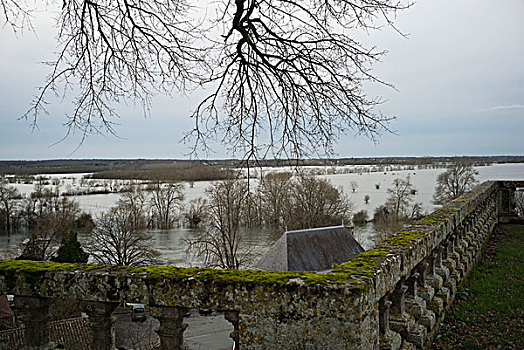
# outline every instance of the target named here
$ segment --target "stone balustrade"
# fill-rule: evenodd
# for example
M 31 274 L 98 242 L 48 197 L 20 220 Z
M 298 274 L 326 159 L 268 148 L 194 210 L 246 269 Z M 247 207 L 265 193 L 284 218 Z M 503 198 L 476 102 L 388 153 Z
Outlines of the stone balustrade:
M 80 300 L 80 309 L 89 316 L 91 349 L 113 349 L 114 343 L 111 328 L 111 313 L 120 302 L 127 301 L 140 302 L 150 306 L 151 314 L 161 322 L 158 331 L 162 349 L 182 349 L 185 326 L 184 316 L 189 308 L 208 308 L 225 311 L 225 318 L 234 326 L 231 335 L 238 349 L 405 349 L 424 348 L 429 344 L 447 308 L 453 301 L 459 287 L 478 258 L 484 243 L 499 220 L 504 221 L 513 215 L 513 193 L 517 187 L 524 187 L 524 182 L 484 182 L 468 193 L 347 262 L 334 267 L 330 273 L 200 269 L 157 266 L 140 268 L 19 261 L 0 261 L 0 294 L 14 294 L 16 305 L 23 312 L 27 347 L 31 349 L 48 349 L 54 346 L 49 340 L 49 299 L 63 296 Z

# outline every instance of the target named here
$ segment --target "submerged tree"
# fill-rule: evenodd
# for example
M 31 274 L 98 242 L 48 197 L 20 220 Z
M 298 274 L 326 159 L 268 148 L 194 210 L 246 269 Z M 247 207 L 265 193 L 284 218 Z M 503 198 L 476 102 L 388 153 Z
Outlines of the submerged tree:
M 183 184 L 174 182 L 161 183 L 160 181 L 154 181 L 149 185 L 147 189 L 150 193 L 150 200 L 156 225 L 161 229 L 167 229 L 172 228 L 175 211 L 180 209 L 180 205 L 184 198 L 183 191 Z
M 332 185 L 330 181 L 310 175 L 301 174 L 292 182 L 289 215 L 286 219 L 286 225 L 288 230 L 304 229 L 337 225 L 350 222 L 350 215 L 353 208 L 353 204 L 344 193 L 343 190 Z
M 266 225 L 273 228 L 278 228 L 284 230 L 287 228 L 287 218 L 289 217 L 290 207 L 292 176 L 290 172 L 282 172 L 278 173 L 269 173 L 262 177 L 258 188 L 258 192 L 261 199 L 261 209 L 263 218 Z
M 403 216 L 407 216 L 408 212 L 414 196 L 416 192 L 414 186 L 411 184 L 409 176 L 404 179 L 397 178 L 393 180 L 392 187 L 387 189 L 389 196 L 386 202 L 386 206 L 391 209 L 394 220 L 399 221 Z
M 411 182 L 409 175 L 404 179 L 398 178 L 394 179 L 391 187 L 387 189 L 389 196 L 386 200 L 385 204 L 381 205 L 374 210 L 373 221 L 374 226 L 378 234 L 378 238 L 382 238 L 394 232 L 399 230 L 405 225 L 410 223 L 414 220 L 420 218 L 423 214 L 421 203 L 412 203 L 417 191 Z
M 474 176 L 479 173 L 475 170 L 474 170 L 471 164 L 461 163 L 455 163 L 447 167 L 447 170 L 437 176 L 437 181 L 433 198 L 433 202 L 436 204 L 443 204 L 457 198 L 472 188 L 477 182 Z
M 89 254 L 93 257 L 95 261 L 108 265 L 128 265 L 137 266 L 150 265 L 158 262 L 159 252 L 153 247 L 152 236 L 146 232 L 143 227 L 137 227 L 133 216 L 126 206 L 119 205 L 113 208 L 99 219 L 96 226 L 91 235 L 91 244 L 87 247 Z
M 24 246 L 20 259 L 37 260 L 50 260 L 56 252 L 55 246 L 68 237 L 72 232 L 76 232 L 77 228 L 77 220 L 81 212 L 78 202 L 69 199 L 65 197 L 60 197 L 54 195 L 50 192 L 46 191 L 46 196 L 39 197 L 39 205 L 36 213 L 33 213 L 35 224 L 29 229 L 29 237 Z
M 246 182 L 234 179 L 214 183 L 211 187 L 206 190 L 208 197 L 207 211 L 208 225 L 205 231 L 193 238 L 188 240 L 189 250 L 199 257 L 206 266 L 236 269 L 246 266 L 253 261 L 252 250 L 245 243 L 244 231 L 241 230 L 241 225 L 242 213 L 248 197 L 248 190 Z
M 207 203 L 206 199 L 201 198 L 197 198 L 190 201 L 186 207 L 184 211 L 184 216 L 185 220 L 189 223 L 189 227 L 193 229 L 198 228 L 202 221 L 206 219 L 206 215 Z
M 0 232 L 6 232 L 8 235 L 12 232 L 15 225 L 16 218 L 20 200 L 22 196 L 18 190 L 14 187 L 7 184 L 4 180 L 0 178 Z
M 111 0 L 89 1 L 67 0 L 46 1 L 47 6 L 61 6 L 57 23 L 59 46 L 58 57 L 51 64 L 51 72 L 26 116 L 36 123 L 51 93 L 74 93 L 74 108 L 68 115 L 67 127 L 87 133 L 105 131 L 114 132 L 115 103 L 133 99 L 143 103 L 144 111 L 148 112 L 153 94 L 158 91 L 169 94 L 174 90 L 186 92 L 199 85 L 211 93 L 197 105 L 193 114 L 196 126 L 187 135 L 197 148 L 207 148 L 207 142 L 217 136 L 233 151 L 242 152 L 247 159 L 265 156 L 269 153 L 299 156 L 312 153 L 330 152 L 335 139 L 351 130 L 374 139 L 377 134 L 387 129 L 388 117 L 375 110 L 381 99 L 366 96 L 361 87 L 365 81 L 384 83 L 371 73 L 371 67 L 385 52 L 361 44 L 353 33 L 380 28 L 383 24 L 393 26 L 395 14 L 411 5 L 400 0 L 285 1 L 241 0 L 223 0 L 206 4 L 189 0 Z M 30 8 L 25 1 L 2 0 L 0 12 L 14 29 L 29 26 Z M 208 18 L 202 13 L 217 13 L 216 18 Z
M 354 225 L 361 226 L 366 224 L 368 219 L 368 214 L 366 210 L 361 210 L 353 215 L 353 217 L 352 221 Z

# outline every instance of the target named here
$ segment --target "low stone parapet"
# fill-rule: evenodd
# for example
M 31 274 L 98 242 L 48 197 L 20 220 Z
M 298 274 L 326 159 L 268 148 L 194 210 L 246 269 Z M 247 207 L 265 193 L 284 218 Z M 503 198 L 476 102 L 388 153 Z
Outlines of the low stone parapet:
M 149 305 L 160 322 L 161 349 L 177 349 L 182 347 L 184 329 L 183 316 L 188 308 L 207 308 L 225 311 L 226 319 L 232 323 L 234 330 L 231 335 L 238 349 L 399 349 L 422 348 L 429 343 L 448 306 L 453 302 L 458 289 L 479 256 L 483 245 L 501 216 L 511 216 L 511 195 L 515 188 L 524 186 L 522 182 L 485 182 L 466 194 L 349 261 L 336 266 L 328 273 L 302 272 L 276 272 L 245 270 L 226 270 L 156 266 L 139 268 L 127 267 L 111 267 L 87 264 L 61 264 L 48 262 L 0 261 L 0 294 L 14 294 L 34 303 L 23 309 L 36 321 L 25 326 L 40 329 L 37 340 L 30 340 L 33 348 L 48 346 L 46 306 L 49 298 L 65 297 L 79 299 L 92 324 L 91 343 L 93 349 L 110 349 L 113 345 L 110 314 L 116 305 L 124 301 L 138 302 Z

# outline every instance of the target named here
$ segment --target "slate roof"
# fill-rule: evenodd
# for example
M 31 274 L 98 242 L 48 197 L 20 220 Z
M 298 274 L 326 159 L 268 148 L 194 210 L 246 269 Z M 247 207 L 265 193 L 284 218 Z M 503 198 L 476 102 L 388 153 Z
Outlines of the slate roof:
M 50 322 L 50 339 L 53 341 L 64 345 L 66 350 L 89 350 L 89 346 L 88 339 L 89 331 L 86 317 L 79 317 L 81 318 L 76 318 Z M 22 348 L 24 344 L 25 327 L 1 331 L 0 332 L 0 349 L 18 350 Z
M 333 264 L 339 264 L 345 262 L 355 256 L 364 251 L 362 247 L 355 239 L 352 234 L 352 228 L 344 226 L 334 226 L 332 227 L 327 227 L 303 230 L 287 231 L 269 250 L 258 262 L 254 267 L 262 270 L 279 271 L 325 271 L 331 269 Z
M 6 295 L 2 295 L 1 297 L 0 295 L 0 318 L 5 317 L 9 317 L 12 315 L 11 310 L 9 305 L 8 300 Z

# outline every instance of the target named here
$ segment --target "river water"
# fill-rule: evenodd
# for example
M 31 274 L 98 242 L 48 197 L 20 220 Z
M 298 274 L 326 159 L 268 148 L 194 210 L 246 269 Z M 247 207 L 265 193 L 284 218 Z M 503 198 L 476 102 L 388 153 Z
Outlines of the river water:
M 403 170 L 379 172 L 361 172 L 318 175 L 329 180 L 336 186 L 340 186 L 354 204 L 354 211 L 366 210 L 371 217 L 374 208 L 384 203 L 387 197 L 387 189 L 395 178 L 405 178 L 409 176 L 411 182 L 417 190 L 414 201 L 422 203 L 424 211 L 428 213 L 436 209 L 431 202 L 437 175 L 445 169 L 423 169 L 421 170 Z M 154 240 L 155 247 L 161 252 L 161 261 L 166 264 L 181 266 L 189 266 L 196 263 L 194 258 L 186 253 L 187 245 L 185 240 L 195 235 L 197 231 L 182 227 L 168 230 L 151 230 Z M 479 182 L 490 180 L 524 180 L 524 163 L 512 163 L 478 167 L 474 168 L 478 171 L 477 178 Z M 82 209 L 96 216 L 112 207 L 118 200 L 120 195 L 116 193 L 70 197 L 78 201 Z M 254 247 L 257 253 L 262 254 L 278 239 L 283 232 L 273 232 L 261 229 L 245 230 L 246 243 Z M 9 236 L 0 235 L 0 258 L 11 258 L 17 255 L 20 244 L 26 236 L 25 234 L 13 234 Z M 355 228 L 355 237 L 364 248 L 368 249 L 374 245 L 374 232 L 372 224 Z M 195 182 L 191 189 L 186 183 L 185 190 L 186 201 L 205 196 L 205 189 L 210 186 L 212 182 Z M 84 174 L 72 175 L 46 175 L 47 177 L 62 178 L 64 183 L 73 186 Z M 14 185 L 24 194 L 29 194 L 33 189 L 33 185 L 27 184 Z M 356 182 L 358 186 L 353 193 L 351 186 L 351 182 Z M 364 195 L 370 195 L 369 203 L 365 204 Z M 86 243 L 89 237 L 79 237 L 81 242 Z M 379 190 L 375 185 L 380 184 Z M 280 169 L 271 169 L 272 172 Z

